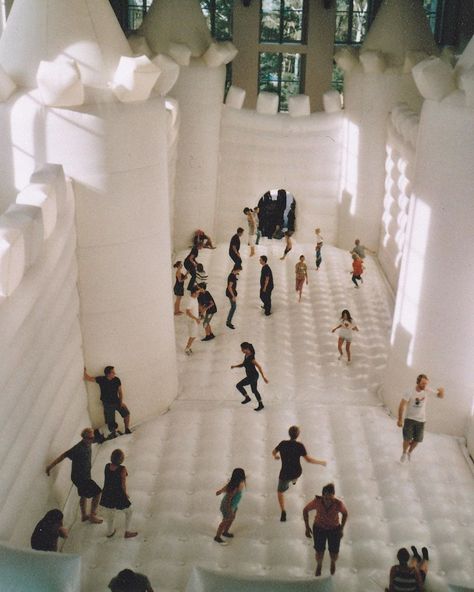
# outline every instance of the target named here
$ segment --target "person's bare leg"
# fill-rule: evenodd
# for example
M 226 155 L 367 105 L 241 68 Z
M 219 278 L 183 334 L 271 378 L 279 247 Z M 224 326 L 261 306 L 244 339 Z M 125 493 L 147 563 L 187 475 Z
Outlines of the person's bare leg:
M 174 314 L 177 315 L 184 314 L 180 310 L 181 296 L 176 296 L 174 311 Z
M 231 519 L 223 519 L 219 525 L 215 536 L 215 539 L 220 539 L 222 534 L 225 532 L 227 532 L 231 525 L 234 519 L 230 518 Z
M 320 552 L 316 552 L 316 564 L 317 564 L 315 573 L 316 577 L 320 576 L 322 571 L 322 566 L 324 555 L 324 551 Z
M 189 337 L 185 348 L 185 351 L 190 350 L 192 344 L 195 339 L 194 337 Z
M 408 450 L 412 442 L 412 441 L 407 440 L 403 440 L 403 453 L 407 453 Z
M 126 431 L 129 430 L 130 430 L 130 414 L 128 414 L 128 415 L 124 417 L 124 426 Z
M 104 520 L 96 515 L 101 496 L 101 492 L 92 499 L 91 507 L 91 511 L 89 519 L 90 522 L 96 524 L 101 524 Z
M 254 256 L 255 254 L 255 248 L 256 247 L 252 246 L 250 248 L 250 257 Z
M 330 567 L 330 572 L 333 576 L 336 570 L 336 562 L 338 558 L 338 554 L 336 553 L 330 553 L 331 562 Z
M 344 340 L 343 338 L 339 337 L 338 340 L 338 347 L 339 355 L 340 353 L 339 359 L 342 358 L 343 354 L 342 347 Z
M 87 513 L 87 500 L 85 497 L 81 497 L 80 500 L 81 519 L 82 521 L 86 521 L 91 517 Z
M 346 341 L 346 349 L 347 357 L 349 364 L 351 361 L 351 343 L 350 341 Z
M 408 450 L 408 454 L 411 454 L 418 444 L 419 443 L 414 440 L 412 440 L 409 445 Z

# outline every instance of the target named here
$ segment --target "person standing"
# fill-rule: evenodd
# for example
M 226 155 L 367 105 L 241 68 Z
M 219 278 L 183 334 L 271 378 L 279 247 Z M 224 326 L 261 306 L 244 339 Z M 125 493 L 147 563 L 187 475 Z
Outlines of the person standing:
M 37 524 L 31 537 L 31 548 L 35 550 L 57 552 L 58 548 L 58 538 L 60 537 L 64 539 L 68 537 L 68 531 L 63 525 L 63 513 L 58 509 L 54 509 L 48 511 L 42 519 Z
M 186 307 L 187 324 L 188 334 L 188 340 L 185 347 L 185 354 L 190 355 L 193 353 L 191 347 L 197 336 L 198 327 L 200 323 L 199 310 L 199 304 L 197 300 L 199 289 L 194 285 L 190 293 Z
M 106 366 L 104 369 L 104 376 L 93 377 L 88 374 L 84 367 L 84 379 L 89 382 L 94 382 L 98 384 L 100 388 L 100 398 L 103 405 L 105 421 L 109 431 L 109 439 L 115 438 L 117 425 L 115 421 L 115 413 L 118 412 L 124 421 L 125 433 L 128 434 L 132 433 L 130 427 L 130 411 L 123 401 L 123 391 L 120 380 L 116 375 L 114 366 Z
M 253 216 L 255 221 L 256 227 L 256 239 L 255 244 L 258 245 L 261 237 L 262 233 L 260 225 L 260 218 L 259 214 L 260 210 L 258 206 L 253 207 Z
M 248 244 L 250 248 L 250 257 L 255 256 L 255 248 L 256 230 L 257 224 L 254 213 L 250 208 L 246 207 L 243 211 L 247 218 L 248 226 Z
M 237 390 L 244 396 L 244 400 L 240 402 L 243 404 L 249 403 L 251 399 L 248 395 L 244 387 L 249 385 L 253 394 L 255 395 L 258 405 L 255 411 L 261 411 L 264 407 L 260 394 L 257 388 L 257 384 L 260 373 L 265 383 L 269 382 L 264 373 L 262 368 L 255 358 L 255 350 L 252 344 L 244 341 L 241 345 L 241 350 L 245 356 L 243 362 L 237 365 L 232 365 L 230 369 L 244 367 L 246 372 L 246 378 L 237 383 L 236 386 Z
M 186 257 L 184 261 L 184 266 L 190 276 L 190 279 L 188 283 L 187 290 L 190 291 L 194 286 L 196 280 L 197 264 L 198 264 L 197 259 L 199 251 L 202 247 L 202 243 L 193 244 L 193 245 L 190 251 Z
M 178 261 L 172 266 L 176 269 L 175 276 L 174 293 L 176 297 L 174 309 L 174 315 L 182 315 L 183 313 L 180 309 L 181 300 L 184 294 L 184 282 L 188 273 L 182 273 L 183 265 L 182 261 Z
M 124 512 L 125 518 L 125 531 L 124 538 L 134 538 L 138 533 L 130 530 L 130 526 L 132 514 L 131 503 L 127 493 L 126 484 L 128 473 L 123 463 L 125 457 L 123 451 L 119 449 L 115 449 L 111 454 L 110 458 L 111 462 L 106 465 L 104 471 L 104 485 L 100 505 L 106 509 L 107 534 L 107 538 L 113 537 L 116 532 L 114 526 L 116 509 Z
M 320 266 L 322 262 L 322 254 L 323 238 L 320 233 L 320 228 L 316 228 L 315 230 L 316 238 L 315 257 L 316 261 L 316 270 L 319 271 Z
M 353 334 L 354 331 L 359 331 L 352 318 L 350 312 L 346 309 L 344 309 L 341 314 L 341 318 L 338 325 L 332 329 L 332 333 L 339 329 L 338 340 L 339 361 L 343 356 L 342 346 L 344 342 L 346 343 L 347 363 L 351 364 L 351 346 Z
M 308 284 L 308 280 L 307 267 L 304 255 L 299 256 L 299 262 L 295 266 L 295 283 L 296 291 L 299 296 L 298 301 L 300 302 L 301 300 L 304 283 Z
M 281 441 L 272 452 L 273 458 L 277 460 L 281 459 L 282 464 L 279 476 L 277 491 L 277 496 L 281 512 L 280 521 L 285 523 L 287 516 L 285 509 L 285 502 L 284 493 L 289 489 L 291 481 L 295 485 L 297 480 L 301 475 L 302 470 L 300 458 L 304 458 L 308 463 L 326 466 L 326 461 L 318 460 L 308 455 L 305 447 L 302 443 L 296 441 L 300 434 L 300 430 L 298 426 L 291 426 L 288 431 L 291 440 Z
M 203 319 L 203 327 L 205 331 L 205 337 L 200 341 L 209 341 L 215 338 L 215 336 L 212 331 L 211 322 L 212 319 L 217 310 L 215 302 L 211 294 L 207 289 L 206 283 L 199 283 L 198 286 L 199 290 L 198 295 L 198 299 L 200 315 Z
M 266 256 L 261 256 L 259 260 L 262 267 L 261 269 L 260 284 L 260 298 L 263 304 L 264 311 L 266 316 L 269 316 L 271 313 L 271 297 L 274 286 L 272 270 L 271 269 L 267 262 L 268 260 Z
M 226 326 L 231 329 L 235 329 L 235 326 L 231 323 L 236 309 L 237 301 L 237 288 L 238 276 L 241 270 L 241 266 L 235 265 L 232 271 L 227 278 L 227 282 L 226 295 L 229 299 L 230 307 L 226 322 Z
M 330 483 L 323 487 L 321 496 L 316 495 L 314 499 L 306 505 L 303 511 L 303 517 L 305 524 L 305 534 L 308 539 L 313 535 L 317 566 L 315 574 L 317 577 L 321 575 L 323 560 L 327 543 L 331 561 L 330 568 L 330 572 L 333 576 L 336 570 L 336 562 L 338 558 L 340 547 L 340 542 L 343 536 L 343 530 L 348 517 L 348 512 L 343 502 L 335 497 L 335 491 L 334 484 Z M 316 512 L 312 531 L 309 525 L 309 512 L 313 510 L 317 511 Z M 339 513 L 343 517 L 339 522 Z
M 83 522 L 89 520 L 92 524 L 101 524 L 104 520 L 96 515 L 101 495 L 101 488 L 91 479 L 91 445 L 94 440 L 94 430 L 91 428 L 85 428 L 81 433 L 82 440 L 73 447 L 62 454 L 46 467 L 46 473 L 49 477 L 52 468 L 68 457 L 72 462 L 71 473 L 71 480 L 77 488 L 80 499 L 81 518 Z M 92 498 L 90 515 L 87 512 L 87 499 Z
M 232 473 L 230 481 L 224 486 L 216 492 L 216 496 L 225 493 L 220 506 L 220 510 L 222 514 L 222 520 L 218 527 L 214 540 L 223 546 L 228 543 L 222 539 L 222 536 L 229 538 L 235 537 L 229 530 L 236 516 L 237 509 L 241 499 L 243 490 L 246 484 L 246 478 L 244 469 L 240 468 L 235 468 Z
M 362 275 L 364 268 L 362 260 L 356 253 L 353 253 L 352 256 L 353 261 L 352 262 L 352 276 L 352 281 L 355 285 L 356 288 L 360 288 L 356 280 L 362 281 L 360 282 L 363 283 Z
M 240 247 L 241 243 L 240 238 L 244 232 L 244 228 L 238 227 L 236 233 L 232 237 L 230 241 L 229 248 L 229 255 L 235 265 L 242 267 L 242 261 L 240 253 Z
M 445 391 L 443 387 L 439 387 L 436 392 L 428 388 L 429 379 L 424 373 L 417 376 L 415 389 L 408 391 L 401 400 L 399 405 L 397 426 L 403 427 L 403 448 L 400 460 L 403 463 L 411 460 L 411 455 L 416 446 L 423 441 L 424 432 L 424 428 L 426 420 L 426 412 L 427 396 L 435 394 L 439 398 L 444 398 Z M 404 412 L 406 417 L 403 422 Z

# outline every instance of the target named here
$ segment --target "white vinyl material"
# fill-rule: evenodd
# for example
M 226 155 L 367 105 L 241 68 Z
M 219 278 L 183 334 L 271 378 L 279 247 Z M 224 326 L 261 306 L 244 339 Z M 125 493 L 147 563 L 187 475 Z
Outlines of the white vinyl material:
M 60 56 L 53 62 L 41 61 L 38 68 L 36 79 L 39 92 L 43 105 L 54 107 L 69 107 L 82 105 L 84 101 L 84 88 L 76 61 Z

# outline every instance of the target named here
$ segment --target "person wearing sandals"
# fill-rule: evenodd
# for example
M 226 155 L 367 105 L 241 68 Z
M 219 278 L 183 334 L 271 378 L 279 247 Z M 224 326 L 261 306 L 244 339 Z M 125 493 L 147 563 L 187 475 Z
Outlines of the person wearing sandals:
M 220 509 L 223 518 L 218 527 L 214 540 L 223 546 L 228 543 L 221 537 L 232 538 L 235 536 L 229 530 L 236 516 L 237 509 L 241 499 L 243 490 L 246 484 L 246 478 L 244 469 L 240 468 L 235 468 L 232 473 L 230 481 L 223 487 L 216 492 L 216 496 L 225 493 L 224 497 L 221 502 Z
M 110 538 L 114 536 L 116 532 L 114 526 L 116 510 L 121 510 L 125 516 L 125 531 L 124 538 L 134 538 L 138 533 L 130 530 L 130 526 L 132 514 L 131 503 L 127 493 L 126 485 L 126 481 L 128 474 L 126 467 L 122 465 L 125 457 L 123 451 L 119 449 L 115 449 L 112 453 L 110 458 L 111 462 L 106 465 L 104 471 L 104 483 L 100 505 L 105 509 L 104 513 L 106 518 L 107 526 L 107 537 Z

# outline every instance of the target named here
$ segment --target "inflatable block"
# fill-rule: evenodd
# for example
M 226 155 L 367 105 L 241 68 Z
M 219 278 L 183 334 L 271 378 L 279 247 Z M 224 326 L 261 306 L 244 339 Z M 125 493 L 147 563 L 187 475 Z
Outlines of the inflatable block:
M 62 165 L 50 163 L 43 165 L 32 174 L 30 178 L 30 183 L 35 184 L 46 184 L 51 186 L 54 190 L 58 215 L 60 217 L 65 208 L 67 199 L 67 194 L 66 179 Z
M 10 296 L 19 285 L 23 277 L 25 269 L 25 245 L 23 235 L 20 229 L 3 226 L 3 217 L 0 217 L 0 296 Z
M 225 104 L 230 107 L 237 109 L 241 109 L 244 103 L 246 95 L 246 91 L 239 87 L 232 85 L 229 89 L 226 97 Z
M 131 48 L 132 52 L 135 56 L 140 56 L 144 55 L 151 59 L 153 53 L 147 42 L 146 38 L 142 35 L 136 34 L 132 34 L 127 39 Z
M 189 66 L 192 53 L 191 49 L 185 44 L 181 43 L 170 43 L 169 47 L 167 52 L 169 56 L 175 60 L 178 65 L 183 66 Z
M 161 73 L 155 87 L 156 91 L 162 96 L 165 96 L 173 87 L 178 80 L 180 69 L 176 61 L 170 57 L 164 54 L 159 54 L 151 61 L 160 69 Z
M 238 52 L 237 48 L 230 42 L 226 41 L 227 42 L 213 42 L 203 56 L 203 59 L 207 66 L 212 67 L 217 67 L 221 65 L 224 65 L 232 61 L 236 56 Z
M 16 85 L 13 81 L 4 70 L 0 64 L 0 102 L 6 101 L 16 89 Z
M 407 74 L 411 72 L 414 66 L 415 66 L 422 61 L 428 58 L 428 53 L 421 51 L 406 51 L 405 58 L 403 68 L 403 73 Z
M 43 247 L 44 237 L 42 214 L 41 209 L 35 206 L 18 204 L 12 204 L 3 215 L 2 220 L 2 226 L 20 230 L 23 235 L 25 246 L 25 265 L 27 269 L 35 262 Z
M 276 93 L 266 92 L 259 92 L 257 100 L 256 109 L 257 113 L 264 114 L 276 114 L 278 111 L 279 98 Z
M 282 580 L 259 577 L 241 576 L 242 577 L 228 575 L 218 572 L 214 572 L 198 567 L 194 567 L 191 573 L 185 592 L 222 592 L 223 589 L 227 592 L 333 592 L 332 577 L 325 577 L 309 580 Z
M 438 102 L 455 90 L 454 75 L 453 69 L 445 62 L 438 58 L 432 57 L 419 63 L 413 68 L 412 73 L 416 84 L 421 95 L 426 99 L 430 99 Z
M 323 105 L 325 113 L 334 113 L 342 110 L 342 99 L 341 95 L 337 90 L 333 89 L 334 90 L 326 91 L 323 95 Z
M 361 52 L 359 57 L 365 73 L 371 74 L 374 73 L 381 73 L 385 70 L 386 66 L 386 62 L 383 53 L 379 51 L 375 50 L 367 50 L 362 52 Z
M 460 82 L 461 88 L 465 91 L 466 99 L 466 106 L 474 109 L 474 66 L 465 72 L 460 76 Z
M 35 183 L 27 186 L 17 195 L 16 204 L 22 204 L 36 206 L 41 209 L 43 222 L 44 235 L 44 239 L 49 238 L 53 232 L 55 228 L 57 220 L 57 210 L 56 197 L 54 187 L 46 184 L 41 184 Z
M 115 95 L 120 101 L 125 103 L 129 102 L 144 101 L 148 99 L 153 88 L 161 73 L 157 65 L 144 56 L 132 57 L 122 56 L 114 76 L 112 87 Z
M 76 61 L 60 56 L 54 61 L 41 61 L 38 68 L 36 79 L 41 99 L 44 105 L 55 107 L 65 107 L 82 105 L 84 101 L 84 88 L 80 77 L 80 73 Z
M 81 560 L 79 556 L 59 553 L 17 549 L 1 543 L 0 548 L 0 589 L 4 592 L 65 592 L 80 592 L 80 578 Z
M 291 96 L 288 101 L 289 115 L 292 117 L 310 116 L 310 100 L 309 96 L 302 94 L 298 94 L 300 95 Z
M 350 72 L 359 67 L 359 61 L 357 51 L 355 48 L 349 47 L 345 47 L 338 50 L 335 54 L 334 58 L 338 66 L 345 72 Z

